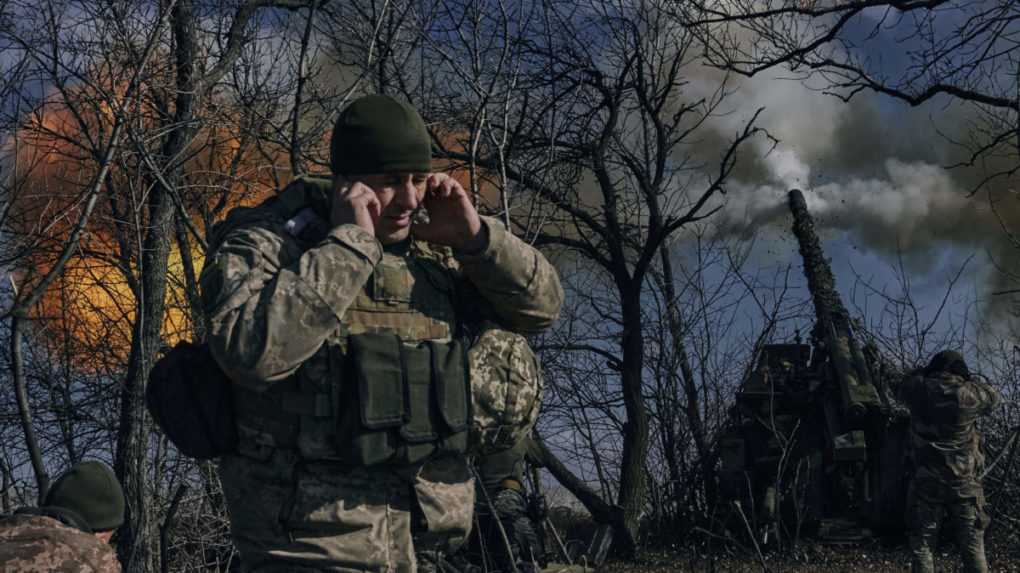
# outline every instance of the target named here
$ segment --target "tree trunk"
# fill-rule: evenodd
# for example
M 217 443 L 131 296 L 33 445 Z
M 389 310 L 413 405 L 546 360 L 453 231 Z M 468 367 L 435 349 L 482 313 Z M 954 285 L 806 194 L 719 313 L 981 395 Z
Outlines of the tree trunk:
M 161 573 L 168 573 L 170 570 L 169 554 L 170 532 L 173 526 L 173 522 L 179 505 L 188 488 L 187 484 L 180 484 L 173 497 L 164 520 L 160 527 L 160 554 L 159 565 Z
M 126 572 L 151 571 L 153 563 L 152 540 L 146 479 L 148 432 L 144 397 L 150 368 L 161 345 L 161 330 L 165 308 L 168 262 L 173 232 L 174 204 L 168 188 L 163 183 L 173 186 L 180 180 L 181 167 L 176 163 L 191 138 L 194 100 L 194 19 L 191 0 L 179 0 L 172 9 L 171 20 L 175 44 L 175 65 L 177 89 L 176 106 L 172 124 L 179 127 L 170 132 L 163 146 L 158 164 L 164 168 L 163 176 L 148 196 L 148 222 L 143 239 L 140 273 L 141 296 L 136 314 L 132 348 L 122 397 L 117 449 L 116 470 L 124 488 L 128 509 L 119 537 L 118 554 Z
M 573 473 L 553 454 L 538 436 L 528 440 L 527 453 L 527 459 L 532 463 L 548 470 L 559 483 L 578 499 L 591 514 L 594 520 L 599 523 L 606 523 L 619 527 L 623 527 L 622 514 L 619 507 L 610 505 L 595 491 Z
M 146 480 L 148 432 L 144 397 L 147 380 L 153 359 L 161 344 L 161 329 L 165 303 L 166 280 L 173 207 L 165 190 L 158 187 L 150 194 L 149 215 L 150 224 L 144 240 L 141 275 L 142 294 L 137 311 L 131 355 L 121 401 L 120 426 L 118 435 L 116 469 L 125 491 L 128 509 L 125 523 L 121 529 L 118 549 L 125 571 L 142 571 L 149 560 L 148 532 L 149 526 L 147 486 Z
M 9 469 L 3 459 L 0 459 L 0 479 L 2 479 L 2 483 L 0 483 L 0 513 L 9 514 L 13 511 L 10 494 L 10 490 L 13 484 L 13 480 Z
M 12 315 L 11 322 L 10 343 L 13 380 L 20 421 L 22 426 L 26 444 L 37 485 L 39 505 L 42 505 L 50 484 L 50 479 L 43 463 L 42 456 L 32 419 L 31 408 L 28 398 L 27 385 L 24 375 L 24 360 L 22 350 L 21 318 L 16 315 Z
M 205 341 L 205 323 L 200 298 L 197 275 L 191 249 L 191 243 L 188 237 L 186 227 L 181 218 L 183 214 L 175 218 L 175 226 L 177 247 L 180 253 L 185 282 L 184 286 L 189 315 L 192 327 L 192 339 L 196 344 Z
M 637 550 L 640 521 L 646 494 L 646 479 L 644 461 L 646 456 L 649 428 L 648 418 L 643 396 L 643 363 L 644 355 L 639 286 L 630 286 L 625 289 L 621 288 L 623 328 L 621 344 L 622 354 L 621 383 L 627 420 L 623 429 L 623 448 L 621 464 L 618 503 L 623 509 L 623 530 L 616 532 L 617 550 L 624 556 L 633 556 Z

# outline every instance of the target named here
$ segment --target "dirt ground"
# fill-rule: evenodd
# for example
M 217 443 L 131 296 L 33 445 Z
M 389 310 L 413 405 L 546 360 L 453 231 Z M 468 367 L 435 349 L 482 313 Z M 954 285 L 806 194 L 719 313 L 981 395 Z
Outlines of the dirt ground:
M 711 572 L 725 573 L 738 572 L 800 573 L 909 572 L 909 554 L 905 547 L 887 548 L 877 545 L 831 547 L 818 545 L 807 546 L 791 555 L 765 555 L 765 569 L 755 558 L 736 556 L 718 556 L 715 560 L 690 554 L 669 552 L 652 552 L 644 554 L 639 563 L 609 563 L 599 569 L 599 573 L 636 573 Z M 1020 558 L 1015 541 L 1012 547 L 988 548 L 989 572 L 1020 572 Z M 954 547 L 948 546 L 937 553 L 937 571 L 946 572 L 961 571 Z

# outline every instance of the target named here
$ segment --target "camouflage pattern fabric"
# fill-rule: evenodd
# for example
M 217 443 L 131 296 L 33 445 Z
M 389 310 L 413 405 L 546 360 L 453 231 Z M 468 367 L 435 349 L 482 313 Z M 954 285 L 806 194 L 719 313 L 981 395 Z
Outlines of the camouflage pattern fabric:
M 543 383 L 539 363 L 524 336 L 494 326 L 484 330 L 468 352 L 469 369 L 471 374 L 472 421 L 469 439 L 471 453 L 483 456 L 511 448 L 530 434 L 537 420 L 542 399 Z
M 907 516 L 908 538 L 913 558 L 912 571 L 916 573 L 934 573 L 933 548 L 938 544 L 940 526 L 947 518 L 954 531 L 958 549 L 962 555 L 964 573 L 983 573 L 988 571 L 984 549 L 984 532 L 988 524 L 984 495 L 980 492 L 974 495 L 962 494 L 958 490 L 936 480 L 922 479 L 911 482 L 907 503 Z
M 487 318 L 510 330 L 521 333 L 540 332 L 556 319 L 564 295 L 554 269 L 540 253 L 507 232 L 495 219 L 484 218 L 490 244 L 480 253 L 467 257 L 419 243 L 382 247 L 374 236 L 351 224 L 327 230 L 330 181 L 302 179 L 289 186 L 274 200 L 259 207 L 235 209 L 211 234 L 212 253 L 200 277 L 211 352 L 238 387 L 235 397 L 240 441 L 237 454 L 221 457 L 220 469 L 234 536 L 246 571 L 359 571 L 415 572 L 415 551 L 448 551 L 463 541 L 470 529 L 475 487 L 462 457 L 433 460 L 415 467 L 353 467 L 337 461 L 332 440 L 337 423 L 329 411 L 332 348 L 342 347 L 347 333 L 390 329 L 409 342 L 445 338 L 477 328 L 476 323 Z M 292 408 L 289 401 L 298 391 L 322 409 Z
M 53 518 L 37 515 L 13 515 L 0 518 L 0 571 L 6 572 L 71 573 L 119 573 L 121 568 L 112 547 L 98 539 L 93 535 L 68 526 Z
M 220 472 L 230 516 L 232 534 L 247 571 L 267 572 L 296 570 L 348 572 L 377 571 L 408 573 L 415 571 L 414 548 L 412 544 L 413 517 L 420 516 L 424 521 L 419 545 L 435 550 L 446 550 L 467 536 L 474 499 L 473 485 L 459 460 L 432 460 L 413 477 L 374 468 L 340 467 L 333 463 L 304 462 L 293 450 L 277 449 L 267 461 L 257 461 L 242 455 L 224 456 L 220 462 Z
M 907 502 L 907 519 L 914 571 L 933 572 L 932 552 L 942 520 L 947 516 L 955 528 L 958 545 L 964 560 L 964 571 L 987 572 L 983 544 L 983 536 L 987 523 L 983 490 L 980 480 L 984 467 L 984 458 L 980 451 L 980 438 L 976 426 L 978 419 L 988 414 L 1001 403 L 1001 396 L 993 387 L 976 377 L 965 378 L 954 374 L 941 372 L 926 376 L 915 374 L 907 377 L 896 389 L 897 396 L 911 409 L 911 438 L 915 469 Z
M 540 536 L 540 531 L 536 529 L 528 513 L 528 504 L 522 492 L 514 489 L 502 489 L 491 495 L 492 511 L 479 512 L 480 527 L 484 530 L 482 536 L 499 570 L 505 572 L 512 571 L 511 561 L 515 562 L 521 571 L 537 571 L 545 562 L 545 551 Z M 509 553 L 495 519 L 500 522 L 509 542 Z

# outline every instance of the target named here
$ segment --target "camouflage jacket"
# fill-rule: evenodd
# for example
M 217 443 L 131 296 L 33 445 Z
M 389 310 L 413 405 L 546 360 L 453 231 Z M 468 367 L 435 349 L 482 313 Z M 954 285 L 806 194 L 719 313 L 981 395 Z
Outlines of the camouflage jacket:
M 41 515 L 17 514 L 0 518 L 0 572 L 20 572 L 101 573 L 120 572 L 121 568 L 113 548 L 90 534 L 64 524 L 54 518 Z
M 976 426 L 978 419 L 990 413 L 1002 401 L 999 392 L 987 383 L 975 377 L 968 379 L 949 373 L 937 373 L 929 376 L 918 374 L 909 375 L 896 389 L 896 395 L 911 409 L 911 438 L 916 470 L 915 479 L 935 479 L 951 486 L 977 486 L 984 466 L 984 459 L 979 447 L 980 439 Z
M 288 378 L 329 340 L 337 337 L 348 309 L 368 286 L 375 269 L 386 254 L 377 238 L 351 223 L 328 229 L 330 181 L 301 178 L 259 207 L 235 209 L 211 234 L 211 254 L 201 274 L 202 299 L 208 322 L 208 342 L 214 356 L 233 381 L 253 390 L 264 390 L 275 382 Z M 471 300 L 478 300 L 477 308 L 436 320 L 449 324 L 450 333 L 466 320 L 493 319 L 507 329 L 527 335 L 544 330 L 557 318 L 564 295 L 555 269 L 538 251 L 506 231 L 496 219 L 482 217 L 490 241 L 479 255 L 453 254 L 449 249 L 416 243 L 410 256 L 427 257 L 440 262 L 455 278 L 458 293 L 449 295 L 463 308 Z

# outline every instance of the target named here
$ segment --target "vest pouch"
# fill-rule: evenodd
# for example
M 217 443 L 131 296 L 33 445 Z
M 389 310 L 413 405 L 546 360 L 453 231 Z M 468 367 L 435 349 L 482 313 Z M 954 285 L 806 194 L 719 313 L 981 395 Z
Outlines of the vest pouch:
M 426 342 L 414 347 L 404 346 L 402 358 L 406 386 L 408 415 L 406 420 L 399 430 L 401 447 L 397 460 L 399 464 L 416 464 L 424 460 L 436 452 L 436 441 L 439 436 L 436 430 L 440 428 L 440 415 L 439 406 L 432 396 L 431 345 Z
M 410 465 L 419 463 L 438 453 L 462 453 L 466 451 L 469 414 L 468 380 L 466 373 L 466 355 L 459 341 L 445 343 L 426 341 L 416 346 L 404 346 L 403 361 L 408 393 L 408 419 L 400 429 L 401 446 L 396 459 L 397 463 Z
M 405 423 L 407 400 L 401 356 L 404 346 L 398 335 L 383 333 L 365 333 L 349 336 L 347 361 L 342 370 L 349 375 L 343 377 L 354 383 L 342 384 L 338 395 L 336 445 L 343 461 L 357 466 L 371 466 L 393 462 L 398 446 L 396 431 Z
M 471 407 L 466 352 L 459 340 L 448 343 L 428 341 L 413 346 L 404 344 L 397 335 L 390 333 L 364 333 L 348 337 L 345 379 L 355 382 L 340 385 L 336 439 L 342 461 L 355 465 L 369 466 L 382 464 L 416 465 L 439 453 L 464 453 L 467 449 Z
M 431 374 L 434 384 L 435 400 L 439 406 L 443 428 L 439 445 L 439 453 L 464 453 L 467 449 L 471 414 L 470 383 L 466 349 L 458 339 L 445 344 L 430 342 L 431 352 Z

